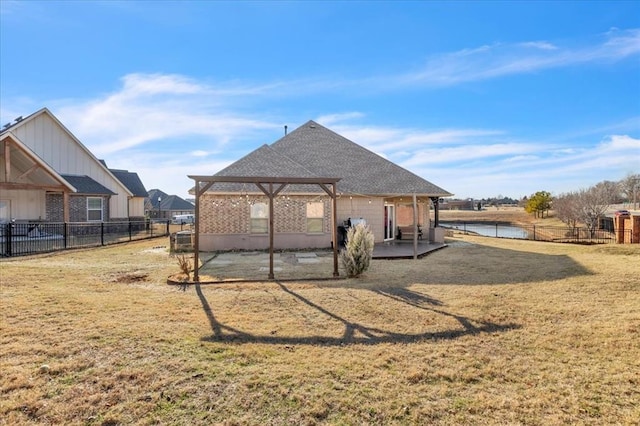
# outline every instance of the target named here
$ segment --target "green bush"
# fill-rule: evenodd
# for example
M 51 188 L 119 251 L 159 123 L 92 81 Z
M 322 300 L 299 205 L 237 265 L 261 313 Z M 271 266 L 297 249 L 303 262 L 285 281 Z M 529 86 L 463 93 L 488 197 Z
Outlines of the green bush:
M 374 245 L 374 236 L 369 227 L 365 225 L 359 224 L 348 229 L 346 247 L 340 253 L 340 259 L 349 277 L 357 277 L 369 268 L 373 253 Z

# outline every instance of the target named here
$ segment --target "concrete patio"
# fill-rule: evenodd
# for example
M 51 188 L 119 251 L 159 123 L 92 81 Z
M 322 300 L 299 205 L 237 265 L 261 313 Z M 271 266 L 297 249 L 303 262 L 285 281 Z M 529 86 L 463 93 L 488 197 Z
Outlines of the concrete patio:
M 201 281 L 208 282 L 260 281 L 267 280 L 269 268 L 269 254 L 265 251 L 243 251 L 238 252 L 202 253 L 202 265 L 200 269 Z M 284 252 L 274 252 L 274 272 L 276 280 L 333 279 L 333 253 L 329 250 L 317 250 Z M 374 245 L 373 259 L 412 259 L 414 254 L 413 241 L 393 241 Z M 417 256 L 421 258 L 434 251 L 446 247 L 446 244 L 429 243 L 419 240 L 417 248 Z M 340 263 L 339 268 L 340 277 L 345 278 L 345 273 Z

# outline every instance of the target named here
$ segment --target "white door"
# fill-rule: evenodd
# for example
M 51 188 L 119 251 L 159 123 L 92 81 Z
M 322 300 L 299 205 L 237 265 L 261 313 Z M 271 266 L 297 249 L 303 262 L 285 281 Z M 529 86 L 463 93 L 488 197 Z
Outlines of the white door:
M 384 204 L 384 240 L 387 241 L 393 240 L 395 237 L 395 206 L 391 204 Z

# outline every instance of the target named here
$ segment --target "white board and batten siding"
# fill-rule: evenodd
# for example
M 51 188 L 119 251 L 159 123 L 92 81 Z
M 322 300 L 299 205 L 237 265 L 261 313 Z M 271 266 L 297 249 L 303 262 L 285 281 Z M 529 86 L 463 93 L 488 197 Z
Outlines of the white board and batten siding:
M 111 218 L 125 218 L 129 216 L 128 199 L 132 194 L 111 174 L 85 146 L 45 110 L 46 113 L 37 114 L 32 119 L 15 129 L 14 133 L 24 143 L 60 174 L 85 175 L 89 177 L 118 195 L 111 196 L 109 208 Z

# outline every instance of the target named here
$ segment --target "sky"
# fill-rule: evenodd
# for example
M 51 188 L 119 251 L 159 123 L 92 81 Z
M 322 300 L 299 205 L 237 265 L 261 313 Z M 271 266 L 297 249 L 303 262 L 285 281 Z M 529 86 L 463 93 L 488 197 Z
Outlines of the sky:
M 544 190 L 555 195 L 588 187 L 604 180 L 619 181 L 630 173 L 640 173 L 640 1 L 497 2 L 357 1 L 348 2 L 78 1 L 0 1 L 0 125 L 47 107 L 85 146 L 112 168 L 136 171 L 147 189 L 157 189 L 186 198 L 194 183 L 186 175 L 211 175 L 264 144 L 271 144 L 283 136 L 285 124 L 290 131 L 312 119 L 454 194 L 456 198 L 522 197 Z

